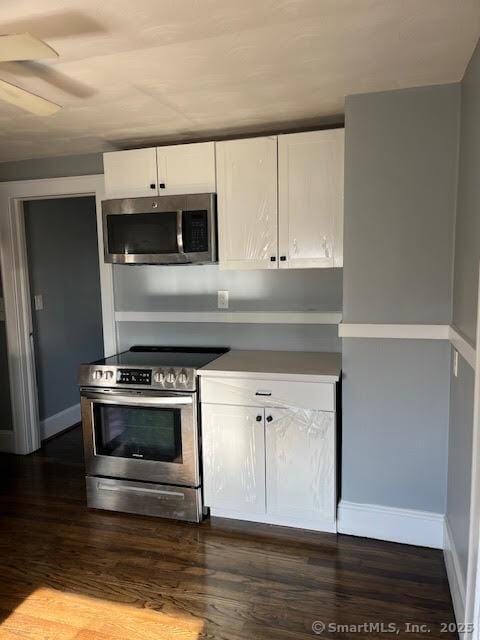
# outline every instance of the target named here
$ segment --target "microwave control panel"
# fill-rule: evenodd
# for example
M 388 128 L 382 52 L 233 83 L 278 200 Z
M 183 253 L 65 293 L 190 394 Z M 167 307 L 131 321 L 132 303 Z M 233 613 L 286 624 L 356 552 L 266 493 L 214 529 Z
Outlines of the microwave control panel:
M 152 370 L 142 369 L 118 369 L 117 374 L 117 383 L 125 384 L 140 385 L 151 385 L 152 381 Z

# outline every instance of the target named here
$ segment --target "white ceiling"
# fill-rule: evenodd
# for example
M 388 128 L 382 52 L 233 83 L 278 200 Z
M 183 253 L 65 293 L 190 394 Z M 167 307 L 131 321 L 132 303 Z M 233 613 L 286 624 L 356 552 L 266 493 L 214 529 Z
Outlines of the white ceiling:
M 0 77 L 65 106 L 58 114 L 47 118 L 36 117 L 0 102 L 0 161 L 89 152 L 211 136 L 301 123 L 307 125 L 342 113 L 346 94 L 460 81 L 479 35 L 480 5 L 476 0 L 24 0 L 0 0 L 0 34 L 28 31 L 46 41 L 61 54 L 58 60 L 35 63 L 0 63 Z

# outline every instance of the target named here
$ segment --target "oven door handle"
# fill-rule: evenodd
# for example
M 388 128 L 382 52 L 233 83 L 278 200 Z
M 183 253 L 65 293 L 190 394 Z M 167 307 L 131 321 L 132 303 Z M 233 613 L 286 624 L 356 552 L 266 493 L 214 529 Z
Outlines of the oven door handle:
M 115 394 L 87 393 L 82 393 L 82 397 L 86 398 L 94 403 L 109 404 L 117 404 L 121 403 L 126 405 L 145 406 L 168 406 L 173 408 L 177 406 L 193 405 L 193 400 L 192 396 L 160 396 L 152 397 Z

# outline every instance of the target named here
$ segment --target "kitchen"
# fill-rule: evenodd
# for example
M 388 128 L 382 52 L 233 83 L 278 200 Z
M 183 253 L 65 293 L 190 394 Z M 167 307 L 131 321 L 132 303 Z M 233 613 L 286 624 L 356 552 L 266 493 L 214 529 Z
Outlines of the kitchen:
M 82 415 L 87 492 L 76 508 L 86 522 L 131 531 L 156 531 L 154 535 L 204 540 L 218 535 L 240 563 L 243 545 L 265 545 L 269 568 L 277 546 L 312 554 L 312 565 L 325 568 L 324 579 L 305 578 L 307 603 L 313 603 L 314 591 L 330 580 L 355 603 L 349 608 L 336 601 L 334 586 L 316 620 L 300 606 L 302 620 L 296 619 L 292 600 L 278 620 L 238 627 L 225 611 L 200 632 L 220 636 L 222 625 L 234 624 L 230 637 L 266 637 L 278 627 L 288 638 L 311 634 L 315 620 L 389 621 L 379 593 L 391 594 L 394 623 L 432 624 L 442 638 L 474 620 L 476 597 L 478 379 L 477 375 L 478 194 L 472 178 L 478 159 L 478 125 L 474 116 L 478 101 L 479 47 L 458 77 L 347 94 L 344 115 L 323 125 L 256 129 L 242 133 L 128 146 L 76 159 L 65 173 L 30 160 L 25 180 L 10 181 L 15 162 L 1 169 L 0 199 L 10 214 L 2 219 L 2 233 L 16 240 L 4 246 L 2 267 L 10 338 L 18 341 L 10 362 L 16 429 L 10 451 L 29 455 L 41 446 L 27 388 L 34 388 L 34 373 L 24 366 L 31 354 L 22 330 L 27 304 L 20 294 L 15 309 L 8 303 L 19 290 L 13 276 L 18 258 L 18 218 L 12 203 L 31 197 L 94 193 L 96 201 L 105 358 L 80 367 Z M 350 588 L 343 584 L 342 553 L 356 577 Z M 395 571 L 369 565 L 376 554 L 387 557 Z M 207 583 L 204 603 L 220 606 L 214 586 Z M 250 600 L 242 600 L 241 610 L 256 602 L 252 578 L 247 579 Z M 280 604 L 283 581 L 276 577 L 274 590 Z M 384 585 L 374 582 L 377 571 L 386 572 Z M 191 605 L 194 620 L 209 619 Z M 218 557 L 201 568 L 222 566 Z M 373 633 L 351 632 L 353 637 L 375 637 Z M 399 577 L 402 562 L 412 577 Z M 367 581 L 373 580 L 375 595 L 368 595 Z M 257 576 L 268 584 L 269 569 Z M 420 586 L 430 576 L 429 592 Z M 416 603 L 431 598 L 424 610 Z M 113 581 L 121 579 L 111 565 Z

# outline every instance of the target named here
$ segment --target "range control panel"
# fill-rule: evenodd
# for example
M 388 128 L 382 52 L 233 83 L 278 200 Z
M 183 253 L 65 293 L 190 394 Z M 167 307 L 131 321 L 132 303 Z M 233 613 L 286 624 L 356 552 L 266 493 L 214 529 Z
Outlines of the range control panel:
M 80 377 L 79 382 L 81 386 L 100 386 L 104 388 L 131 387 L 145 388 L 186 391 L 196 391 L 196 373 L 194 369 L 173 367 L 169 368 L 156 367 L 152 368 L 130 368 L 101 365 L 81 365 L 80 370 Z
M 151 385 L 152 379 L 152 370 L 144 369 L 117 369 L 117 383 L 123 384 L 134 385 Z

